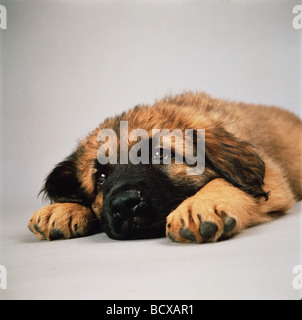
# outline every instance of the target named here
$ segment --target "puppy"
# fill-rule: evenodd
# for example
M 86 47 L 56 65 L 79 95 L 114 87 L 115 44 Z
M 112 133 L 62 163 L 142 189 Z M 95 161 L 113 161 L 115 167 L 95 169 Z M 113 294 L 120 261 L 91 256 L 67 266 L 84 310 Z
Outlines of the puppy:
M 302 121 L 293 114 L 280 108 L 231 102 L 212 98 L 204 93 L 187 93 L 172 97 L 168 97 L 156 102 L 153 106 L 139 105 L 120 115 L 107 119 L 78 144 L 74 151 L 50 172 L 41 191 L 51 204 L 35 212 L 28 224 L 28 228 L 41 239 L 49 240 L 74 238 L 104 231 L 113 239 L 136 239 L 162 237 L 166 235 L 171 241 L 204 243 L 227 239 L 251 226 L 272 220 L 290 209 L 294 202 L 302 199 Z M 170 143 L 164 143 L 170 137 Z

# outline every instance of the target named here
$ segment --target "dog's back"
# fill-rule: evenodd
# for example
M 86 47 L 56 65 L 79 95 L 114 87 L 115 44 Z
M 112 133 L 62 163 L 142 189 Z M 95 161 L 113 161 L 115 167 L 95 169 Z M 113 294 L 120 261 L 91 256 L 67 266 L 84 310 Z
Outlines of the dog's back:
M 241 139 L 249 142 L 256 147 L 260 157 L 269 158 L 281 167 L 290 185 L 293 192 L 298 200 L 302 200 L 302 122 L 297 116 L 290 112 L 281 108 L 233 102 L 227 100 L 215 99 L 203 93 L 187 93 L 171 98 L 167 98 L 170 103 L 185 107 L 193 107 L 195 112 L 201 113 L 203 117 L 209 118 L 214 123 L 222 126 L 228 131 Z

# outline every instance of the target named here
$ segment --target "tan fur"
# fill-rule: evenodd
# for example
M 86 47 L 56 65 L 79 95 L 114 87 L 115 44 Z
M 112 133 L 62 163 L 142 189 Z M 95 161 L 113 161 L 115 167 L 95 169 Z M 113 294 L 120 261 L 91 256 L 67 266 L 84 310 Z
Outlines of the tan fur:
M 223 219 L 227 216 L 236 219 L 236 225 L 230 234 L 225 235 L 225 238 L 235 234 L 250 226 L 263 222 L 269 221 L 270 217 L 261 214 L 258 209 L 256 201 L 239 189 L 234 187 L 222 179 L 215 179 L 210 182 L 195 195 L 186 200 L 174 211 L 167 217 L 167 235 L 175 241 L 184 242 L 192 242 L 184 239 L 180 235 L 179 229 L 183 228 L 191 230 L 194 234 L 197 242 L 201 243 L 205 241 L 200 233 L 200 229 L 203 222 L 211 222 L 216 224 L 219 228 L 210 241 L 217 241 L 223 233 L 224 223 Z
M 178 128 L 182 130 L 189 129 L 205 129 L 208 148 L 210 156 L 219 163 L 222 168 L 228 169 L 228 154 L 219 149 L 219 143 L 223 143 L 231 148 L 230 154 L 239 161 L 244 161 L 252 171 L 257 170 L 257 164 L 258 158 L 244 157 L 253 151 L 265 163 L 265 173 L 263 189 L 270 194 L 267 202 L 263 197 L 257 199 L 222 179 L 209 169 L 205 174 L 212 179 L 197 193 L 183 202 L 167 217 L 167 235 L 173 240 L 183 242 L 191 242 L 194 237 L 196 242 L 204 242 L 201 232 L 203 222 L 214 222 L 217 226 L 217 231 L 209 241 L 216 241 L 222 237 L 227 238 L 253 225 L 273 219 L 276 213 L 286 212 L 296 200 L 302 200 L 302 123 L 300 119 L 290 112 L 275 107 L 257 106 L 249 104 L 232 102 L 225 100 L 215 99 L 203 93 L 186 93 L 175 97 L 167 97 L 157 102 L 152 106 L 138 106 L 121 115 L 106 120 L 80 143 L 81 152 L 77 161 L 78 175 L 84 189 L 91 196 L 93 213 L 99 218 L 102 213 L 102 193 L 93 198 L 94 182 L 93 178 L 94 170 L 93 165 L 100 145 L 97 141 L 97 136 L 100 129 L 105 128 L 115 128 L 121 120 L 128 121 L 129 130 L 140 128 L 147 130 L 150 135 L 153 128 L 172 130 Z M 73 237 L 73 232 L 70 227 L 70 219 L 75 222 L 84 234 L 88 229 L 89 220 L 93 219 L 91 211 L 78 204 L 53 204 L 36 212 L 29 224 L 30 229 L 40 238 L 45 237 L 49 239 L 49 226 L 54 221 L 64 233 L 64 238 Z M 167 172 L 173 181 L 186 181 L 193 184 L 197 182 L 198 177 L 185 175 L 186 165 L 172 165 L 167 167 Z M 225 234 L 224 226 L 225 220 L 235 218 L 236 226 Z M 33 227 L 39 221 L 39 232 Z M 180 237 L 184 232 L 188 234 L 187 238 Z M 236 155 L 233 150 L 239 150 Z M 223 128 L 220 132 L 217 128 Z M 235 136 L 235 140 L 230 139 Z
M 189 93 L 171 98 L 167 98 L 167 102 L 187 107 L 187 112 L 193 114 L 199 113 L 203 118 L 205 110 L 210 110 L 207 114 L 207 120 L 213 121 L 214 126 L 221 125 L 227 130 L 244 141 L 248 141 L 256 147 L 259 155 L 269 161 L 269 159 L 279 165 L 291 188 L 297 200 L 302 200 L 302 122 L 297 116 L 283 109 L 272 106 L 255 105 L 242 103 L 230 102 L 226 100 L 214 99 L 205 94 L 197 94 Z M 201 125 L 197 123 L 202 121 L 198 115 L 195 125 Z
M 89 234 L 92 227 L 95 222 L 95 217 L 93 213 L 90 209 L 75 203 L 55 203 L 36 211 L 28 223 L 28 228 L 33 232 L 41 239 L 45 239 L 52 240 L 52 236 L 51 232 L 59 232 L 62 234 L 62 238 L 73 238 Z

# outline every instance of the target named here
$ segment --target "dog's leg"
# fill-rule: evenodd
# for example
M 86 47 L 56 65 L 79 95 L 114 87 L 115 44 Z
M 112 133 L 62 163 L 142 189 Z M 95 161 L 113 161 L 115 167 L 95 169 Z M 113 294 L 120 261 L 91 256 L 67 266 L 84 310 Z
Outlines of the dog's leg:
M 167 218 L 166 234 L 171 239 L 178 242 L 195 242 L 199 243 L 208 242 L 214 242 L 220 239 L 227 238 L 237 233 L 250 225 L 268 220 L 268 218 L 260 216 L 257 209 L 257 202 L 255 199 L 239 189 L 234 187 L 223 179 L 214 179 L 206 185 L 198 192 L 193 196 L 182 202 Z
M 267 214 L 272 217 L 277 216 L 289 210 L 298 199 L 300 195 L 294 195 L 294 194 L 290 187 L 287 179 L 284 175 L 282 168 L 269 159 L 266 159 L 266 172 L 264 182 L 264 187 L 265 191 L 269 191 L 269 198 L 267 202 L 262 198 L 259 202 L 259 210 L 262 215 Z M 299 175 L 299 171 L 297 174 Z
M 65 239 L 79 237 L 92 234 L 98 224 L 97 219 L 91 209 L 75 203 L 54 203 L 36 211 L 33 215 L 28 224 L 28 228 L 41 239 L 55 240 L 56 239 Z
M 220 178 L 213 180 L 206 185 L 196 194 L 182 202 L 167 218 L 166 234 L 171 240 L 179 242 L 195 242 L 199 243 L 212 242 L 228 238 L 248 227 L 264 222 L 272 220 L 274 216 L 274 212 L 284 212 L 290 208 L 295 201 L 286 181 L 282 175 L 280 170 L 275 166 L 271 166 L 267 171 L 264 183 L 265 191 L 270 191 L 269 200 L 265 201 L 264 199 L 258 200 L 249 195 Z

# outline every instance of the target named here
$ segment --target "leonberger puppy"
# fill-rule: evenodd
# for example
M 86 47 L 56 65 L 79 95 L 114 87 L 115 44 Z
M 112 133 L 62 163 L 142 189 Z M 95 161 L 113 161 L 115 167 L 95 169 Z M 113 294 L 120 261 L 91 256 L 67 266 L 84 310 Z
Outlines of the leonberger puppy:
M 153 238 L 166 236 L 173 241 L 185 243 L 206 243 L 227 239 L 249 227 L 272 220 L 289 210 L 295 202 L 302 199 L 302 122 L 297 116 L 281 108 L 232 102 L 213 98 L 203 93 L 188 93 L 166 97 L 152 105 L 139 105 L 128 111 L 106 120 L 77 145 L 73 152 L 50 172 L 41 191 L 51 203 L 34 213 L 28 224 L 28 228 L 41 239 L 55 240 L 73 238 L 88 235 L 97 232 L 104 232 L 112 239 L 132 239 Z M 166 152 L 163 146 L 164 133 L 157 143 L 152 142 L 154 129 L 177 130 L 185 135 L 185 130 L 191 130 L 192 157 L 196 159 L 198 133 L 202 132 L 204 137 L 203 150 L 204 165 L 202 170 L 188 174 L 194 165 L 193 161 L 176 161 L 176 156 L 188 147 L 176 145 L 176 137 L 171 136 L 170 151 Z M 131 139 L 121 133 L 121 124 L 127 124 L 128 132 L 137 133 L 136 129 L 140 129 L 145 134 Z M 135 163 L 125 160 L 125 142 L 127 152 L 136 154 Z M 109 136 L 102 140 L 99 134 L 103 130 L 114 133 L 113 138 Z M 149 158 L 142 157 L 142 148 L 150 145 Z M 103 161 L 103 157 L 111 157 L 114 161 Z M 121 162 L 122 139 L 124 144 L 123 157 Z

